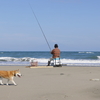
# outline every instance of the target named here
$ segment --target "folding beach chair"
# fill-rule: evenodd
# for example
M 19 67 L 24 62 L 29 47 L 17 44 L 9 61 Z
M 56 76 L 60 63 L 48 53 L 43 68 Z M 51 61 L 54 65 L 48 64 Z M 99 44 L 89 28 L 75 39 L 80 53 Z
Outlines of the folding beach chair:
M 62 67 L 62 64 L 60 58 L 54 58 L 53 61 L 54 65 L 52 66 L 57 67 Z

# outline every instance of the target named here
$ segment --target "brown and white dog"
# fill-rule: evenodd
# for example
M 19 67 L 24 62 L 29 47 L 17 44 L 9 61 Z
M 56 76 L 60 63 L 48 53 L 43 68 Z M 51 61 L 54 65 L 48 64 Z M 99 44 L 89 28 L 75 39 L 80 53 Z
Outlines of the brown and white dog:
M 2 79 L 4 78 L 8 79 L 7 83 L 5 84 L 8 85 L 8 82 L 11 81 L 15 86 L 16 84 L 13 79 L 13 78 L 17 76 L 20 77 L 22 76 L 19 70 L 18 68 L 18 70 L 8 71 L 0 71 L 0 84 L 3 85 Z

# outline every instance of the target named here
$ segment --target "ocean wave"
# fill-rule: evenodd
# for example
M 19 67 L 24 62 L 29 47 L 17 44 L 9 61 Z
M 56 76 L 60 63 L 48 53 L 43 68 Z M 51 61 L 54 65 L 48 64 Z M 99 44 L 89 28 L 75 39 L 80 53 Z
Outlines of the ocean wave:
M 95 52 L 78 52 L 81 53 L 86 53 L 89 54 L 87 53 L 92 54 Z
M 100 59 L 100 56 L 97 56 L 98 59 Z
M 78 59 L 78 60 L 66 59 L 64 60 L 63 58 L 62 62 L 65 63 L 65 62 L 68 63 L 100 63 L 100 60 L 86 60 Z
M 5 52 L 0 52 L 2 54 Z
M 0 61 L 29 61 L 33 58 L 27 57 L 19 58 L 9 57 L 0 57 Z
M 16 62 L 20 61 L 18 62 L 25 62 L 25 61 L 29 62 L 34 59 L 37 59 L 37 61 L 42 63 L 46 63 L 49 59 L 45 58 L 37 58 L 25 57 L 21 58 L 7 57 L 0 57 L 0 61 L 6 61 L 10 62 L 9 61 Z M 60 60 L 64 63 L 68 62 L 66 63 L 100 63 L 100 62 L 99 58 L 100 59 L 100 56 L 97 56 L 99 59 L 98 60 L 94 60 L 86 59 L 88 60 L 84 59 L 62 59 Z
M 7 57 L 0 57 L 0 65 L 30 65 L 31 60 L 36 59 L 37 59 L 38 63 L 39 64 L 43 64 L 47 65 L 49 59 L 45 58 L 37 58 L 25 57 L 21 58 Z M 86 60 L 82 59 L 61 59 L 61 63 L 63 64 L 72 65 L 78 65 L 76 64 L 80 65 L 79 64 L 83 65 L 84 63 L 84 65 L 87 64 L 91 65 L 92 64 L 99 64 L 100 66 L 100 59 L 95 60 L 88 60 L 84 59 Z M 100 56 L 98 56 L 99 58 L 100 58 Z

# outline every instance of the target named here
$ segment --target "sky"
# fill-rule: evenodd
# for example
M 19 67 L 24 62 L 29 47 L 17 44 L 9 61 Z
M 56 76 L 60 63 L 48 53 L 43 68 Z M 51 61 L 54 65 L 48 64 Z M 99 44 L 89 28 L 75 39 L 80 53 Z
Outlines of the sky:
M 100 0 L 2 0 L 0 1 L 0 51 L 50 51 L 50 48 L 53 49 L 54 48 L 54 44 L 58 44 L 61 51 L 100 51 Z M 32 8 L 44 33 L 44 35 L 43 34 L 32 11 Z M 46 37 L 47 41 L 45 40 L 44 35 Z M 50 48 L 48 47 L 48 44 L 49 44 Z M 48 41 L 48 44 L 47 44 L 47 41 Z

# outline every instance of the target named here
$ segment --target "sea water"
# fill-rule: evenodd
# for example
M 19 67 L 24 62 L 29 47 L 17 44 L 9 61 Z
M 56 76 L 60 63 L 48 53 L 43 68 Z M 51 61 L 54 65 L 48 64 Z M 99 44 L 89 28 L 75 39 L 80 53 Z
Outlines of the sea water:
M 33 59 L 37 59 L 39 65 L 47 65 L 49 58 L 52 57 L 52 56 L 49 51 L 0 51 L 0 65 L 24 65 L 26 66 L 30 65 L 31 60 Z M 60 58 L 63 65 L 67 65 L 66 64 L 69 66 L 100 66 L 100 52 L 90 51 L 61 51 L 61 56 Z

